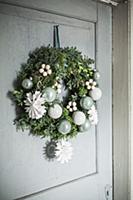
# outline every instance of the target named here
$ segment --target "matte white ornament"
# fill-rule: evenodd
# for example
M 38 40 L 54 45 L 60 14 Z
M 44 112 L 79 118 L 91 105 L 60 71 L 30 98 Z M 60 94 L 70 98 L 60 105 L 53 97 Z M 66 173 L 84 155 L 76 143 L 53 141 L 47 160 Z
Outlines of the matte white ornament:
M 102 96 L 102 92 L 100 88 L 97 87 L 95 88 L 92 90 L 91 90 L 89 94 L 90 94 L 90 95 L 93 99 L 95 101 L 99 100 Z
M 59 104 L 55 104 L 49 108 L 48 113 L 48 114 L 51 118 L 56 119 L 60 118 L 62 114 L 62 108 Z
M 73 116 L 74 123 L 77 125 L 81 125 L 85 123 L 86 118 L 85 114 L 81 111 L 76 111 L 75 113 L 74 111 L 72 118 Z
M 44 105 L 43 106 L 44 102 L 44 98 L 43 98 L 41 93 L 39 91 L 35 91 L 35 92 L 32 96 L 32 93 L 28 93 L 26 94 L 27 98 L 24 102 L 26 106 L 25 108 L 27 113 L 28 112 L 29 117 L 33 119 L 38 119 L 42 117 L 46 112 L 46 109 Z
M 71 143 L 65 140 L 61 140 L 57 142 L 57 145 L 55 153 L 57 160 L 58 161 L 62 164 L 70 162 L 68 161 L 71 160 L 73 153 L 73 146 L 72 148 Z

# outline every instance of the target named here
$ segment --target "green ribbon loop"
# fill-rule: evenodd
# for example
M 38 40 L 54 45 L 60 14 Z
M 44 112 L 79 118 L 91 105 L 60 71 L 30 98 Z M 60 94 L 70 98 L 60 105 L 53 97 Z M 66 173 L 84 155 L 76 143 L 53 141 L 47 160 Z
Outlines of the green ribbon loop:
M 59 30 L 58 29 L 59 25 L 55 25 L 54 27 L 53 40 L 53 47 L 58 48 L 60 48 L 60 44 L 59 35 Z

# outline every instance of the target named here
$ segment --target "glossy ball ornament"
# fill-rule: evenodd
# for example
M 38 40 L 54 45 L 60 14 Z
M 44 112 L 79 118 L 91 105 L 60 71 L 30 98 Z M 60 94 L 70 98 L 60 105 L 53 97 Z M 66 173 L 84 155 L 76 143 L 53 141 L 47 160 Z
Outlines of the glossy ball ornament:
M 87 119 L 86 119 L 84 124 L 81 125 L 79 129 L 81 132 L 88 131 L 91 126 L 90 121 Z
M 99 80 L 100 78 L 100 74 L 97 70 L 94 74 L 94 76 L 95 80 Z
M 46 102 L 50 102 L 49 103 L 54 101 L 56 98 L 56 92 L 53 88 L 49 87 L 48 87 L 44 89 L 43 93 L 43 97 L 44 97 Z
M 49 108 L 48 113 L 48 114 L 51 118 L 56 119 L 60 118 L 62 114 L 62 108 L 59 104 L 55 104 Z
M 102 96 L 102 92 L 101 89 L 96 87 L 97 88 L 93 88 L 95 89 L 91 90 L 89 94 L 90 94 L 90 95 L 93 99 L 95 101 L 99 100 Z
M 67 120 L 62 120 L 60 124 L 59 123 L 58 131 L 63 134 L 65 135 L 66 134 L 70 132 L 71 130 L 71 123 Z
M 29 79 L 24 79 L 22 82 L 22 87 L 25 89 L 31 89 L 33 86 L 33 82 Z
M 81 107 L 87 110 L 89 110 L 94 103 L 91 97 L 85 96 L 87 97 L 82 97 L 80 101 L 80 103 Z
M 85 123 L 86 118 L 85 114 L 81 111 L 77 111 L 73 113 L 73 116 L 72 116 L 75 124 L 80 126 L 81 125 Z

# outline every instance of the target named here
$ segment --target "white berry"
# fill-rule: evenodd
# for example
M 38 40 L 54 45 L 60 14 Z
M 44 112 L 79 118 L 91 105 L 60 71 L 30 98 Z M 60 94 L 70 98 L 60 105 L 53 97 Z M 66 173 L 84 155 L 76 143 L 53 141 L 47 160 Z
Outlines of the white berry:
M 44 71 L 43 67 L 42 69 L 41 67 L 39 70 L 40 73 L 43 73 Z
M 48 70 L 50 69 L 50 66 L 48 65 L 47 64 L 45 68 Z
M 52 70 L 50 69 L 46 72 L 50 75 L 52 72 Z
M 44 69 L 45 68 L 45 64 L 42 64 L 42 68 Z
M 45 72 L 44 71 L 43 76 L 47 76 L 47 72 Z

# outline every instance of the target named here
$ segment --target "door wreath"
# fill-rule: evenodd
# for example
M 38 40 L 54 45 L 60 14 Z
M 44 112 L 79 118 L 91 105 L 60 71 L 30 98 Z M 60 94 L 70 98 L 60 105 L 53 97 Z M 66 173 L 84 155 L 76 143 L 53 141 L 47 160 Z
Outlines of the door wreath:
M 98 116 L 96 106 L 96 101 L 100 99 L 102 95 L 101 89 L 99 87 L 97 82 L 100 77 L 99 71 L 92 67 L 93 60 L 85 56 L 74 47 L 59 48 L 48 46 L 37 47 L 33 52 L 29 53 L 29 57 L 26 63 L 22 65 L 21 69 L 17 76 L 15 89 L 12 91 L 13 99 L 17 107 L 18 112 L 15 121 L 17 128 L 21 128 L 22 130 L 29 129 L 31 134 L 44 138 L 47 137 L 51 139 L 46 145 L 44 149 L 45 155 L 49 160 L 55 158 L 62 163 L 68 162 L 71 158 L 73 151 L 71 144 L 68 140 L 73 137 L 82 132 L 88 131 L 91 126 L 97 124 L 98 120 Z

